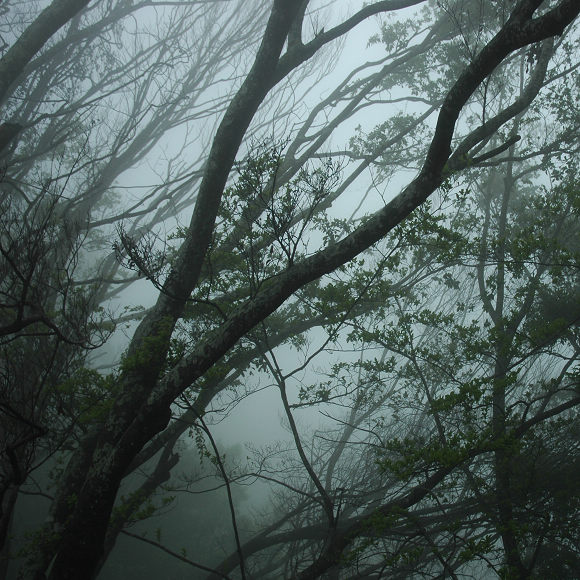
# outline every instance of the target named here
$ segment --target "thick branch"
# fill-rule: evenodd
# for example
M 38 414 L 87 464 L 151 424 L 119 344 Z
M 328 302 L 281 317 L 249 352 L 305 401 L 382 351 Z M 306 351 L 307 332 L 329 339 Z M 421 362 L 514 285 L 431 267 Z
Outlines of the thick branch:
M 28 27 L 0 61 L 0 103 L 5 99 L 11 86 L 17 79 L 25 67 L 50 38 L 88 4 L 90 0 L 54 0 Z

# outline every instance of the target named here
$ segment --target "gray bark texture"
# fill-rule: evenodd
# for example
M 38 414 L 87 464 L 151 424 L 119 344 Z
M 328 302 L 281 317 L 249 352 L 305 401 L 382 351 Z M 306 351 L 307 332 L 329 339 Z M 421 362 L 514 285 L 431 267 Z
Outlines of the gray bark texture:
M 10 88 L 24 71 L 26 66 L 56 32 L 89 4 L 90 0 L 54 0 L 28 27 L 0 61 L 0 103 L 4 102 L 5 98 L 9 96 Z

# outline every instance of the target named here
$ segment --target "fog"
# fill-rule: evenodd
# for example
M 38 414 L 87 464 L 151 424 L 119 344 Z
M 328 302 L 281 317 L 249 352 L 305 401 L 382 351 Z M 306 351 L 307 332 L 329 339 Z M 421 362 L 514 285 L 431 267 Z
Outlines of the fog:
M 572 0 L 400 0 L 362 2 L 351 0 L 61 0 L 25 2 L 6 0 L 0 7 L 0 371 L 0 580 L 255 578 L 574 578 L 580 576 L 578 477 L 580 473 L 579 377 L 580 259 L 578 11 Z

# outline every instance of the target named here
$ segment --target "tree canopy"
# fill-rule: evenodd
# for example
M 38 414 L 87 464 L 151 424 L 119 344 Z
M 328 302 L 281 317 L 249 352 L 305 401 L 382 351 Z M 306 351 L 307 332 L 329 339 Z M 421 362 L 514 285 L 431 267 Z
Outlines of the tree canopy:
M 580 574 L 579 428 L 580 250 L 578 2 L 574 0 L 386 0 L 363 3 L 307 0 L 97 0 L 7 1 L 1 9 L 0 244 L 0 495 L 1 578 L 36 579 L 159 577 L 161 565 L 175 578 L 563 578 Z M 247 401 L 259 406 L 267 394 L 274 396 L 286 435 L 264 444 L 247 441 L 245 432 L 215 437 Z M 39 501 L 44 520 L 22 526 L 18 513 L 30 515 Z

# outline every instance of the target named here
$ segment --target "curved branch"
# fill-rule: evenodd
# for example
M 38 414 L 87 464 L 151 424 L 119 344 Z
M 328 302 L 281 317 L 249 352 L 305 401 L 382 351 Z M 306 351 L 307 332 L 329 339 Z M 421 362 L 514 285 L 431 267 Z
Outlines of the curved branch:
M 12 85 L 18 78 L 26 66 L 35 55 L 54 34 L 84 8 L 89 4 L 90 0 L 54 0 L 28 27 L 0 61 L 0 103 L 6 98 Z

